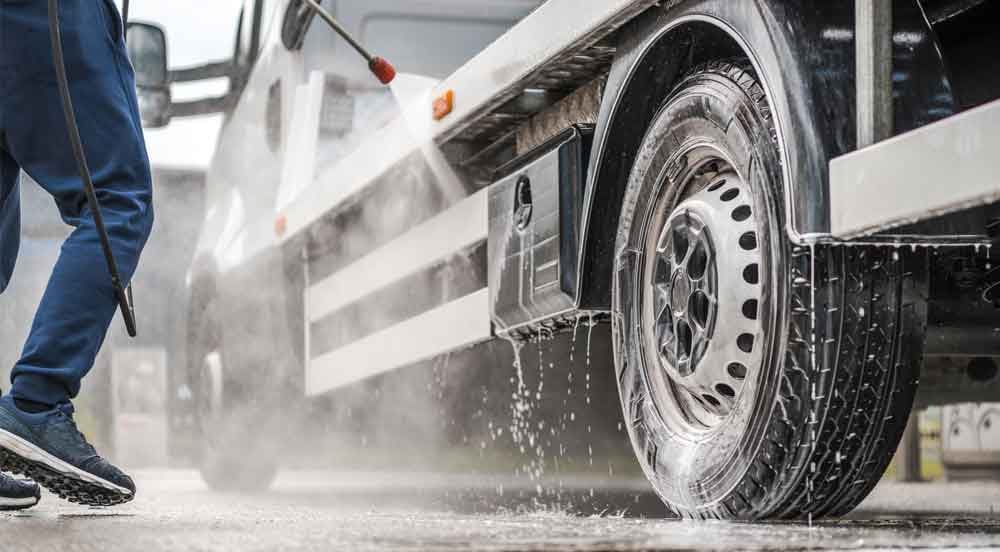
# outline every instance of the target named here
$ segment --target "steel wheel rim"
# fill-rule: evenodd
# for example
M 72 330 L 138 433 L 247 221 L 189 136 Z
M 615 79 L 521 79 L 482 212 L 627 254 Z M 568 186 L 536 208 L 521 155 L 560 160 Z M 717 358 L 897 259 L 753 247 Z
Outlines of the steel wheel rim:
M 679 193 L 668 194 L 668 186 L 662 185 L 650 212 L 645 241 L 646 252 L 641 287 L 641 331 L 645 345 L 647 380 L 661 419 L 673 432 L 695 439 L 722 426 L 741 400 L 746 381 L 755 377 L 761 370 L 767 295 L 760 239 L 765 233 L 766 216 L 758 216 L 751 189 L 726 161 L 714 156 L 706 156 L 703 162 L 680 179 Z

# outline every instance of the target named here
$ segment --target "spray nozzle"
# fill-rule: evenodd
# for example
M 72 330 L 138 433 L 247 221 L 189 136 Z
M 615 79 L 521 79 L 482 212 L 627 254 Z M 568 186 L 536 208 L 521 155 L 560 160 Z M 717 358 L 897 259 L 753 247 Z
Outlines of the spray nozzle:
M 383 58 L 375 56 L 369 61 L 369 68 L 373 74 L 377 77 L 382 84 L 388 85 L 393 81 L 396 75 L 396 71 L 392 64 Z

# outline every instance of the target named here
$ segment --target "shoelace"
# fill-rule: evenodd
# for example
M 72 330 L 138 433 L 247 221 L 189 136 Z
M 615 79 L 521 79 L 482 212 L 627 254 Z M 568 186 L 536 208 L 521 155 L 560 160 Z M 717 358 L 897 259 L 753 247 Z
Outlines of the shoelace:
M 75 408 L 72 403 L 66 402 L 55 405 L 57 409 L 69 418 L 72 419 L 75 412 Z
M 89 442 L 85 435 L 79 430 L 74 418 L 75 408 L 72 404 L 67 402 L 57 405 L 56 408 L 64 417 L 66 422 L 80 439 L 85 449 L 88 453 L 98 457 L 96 450 Z

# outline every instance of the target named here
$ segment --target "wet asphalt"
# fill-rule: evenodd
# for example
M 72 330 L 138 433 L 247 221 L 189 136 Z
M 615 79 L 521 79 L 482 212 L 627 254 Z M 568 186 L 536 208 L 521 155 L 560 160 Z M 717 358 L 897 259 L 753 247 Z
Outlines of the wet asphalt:
M 271 492 L 255 494 L 210 493 L 193 471 L 148 471 L 138 473 L 140 492 L 133 503 L 112 509 L 80 508 L 46 494 L 38 507 L 21 513 L 3 515 L 0 549 L 22 551 L 203 550 L 207 551 L 256 550 L 706 550 L 840 549 L 863 550 L 892 548 L 957 549 L 1000 548 L 1000 483 L 883 485 L 849 519 L 808 524 L 701 522 L 669 520 L 642 480 L 610 483 L 590 480 L 547 482 L 540 499 L 537 490 L 496 479 L 412 474 L 291 472 L 283 474 Z

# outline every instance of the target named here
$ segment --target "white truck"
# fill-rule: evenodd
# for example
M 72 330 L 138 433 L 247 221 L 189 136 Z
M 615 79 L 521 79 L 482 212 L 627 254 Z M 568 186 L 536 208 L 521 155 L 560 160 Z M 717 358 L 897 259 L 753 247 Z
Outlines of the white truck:
M 996 2 L 969 0 L 547 0 L 322 1 L 360 42 L 394 62 L 401 73 L 391 88 L 380 87 L 357 57 L 299 0 L 245 0 L 232 61 L 168 72 L 162 29 L 134 24 L 129 32 L 146 121 L 160 127 L 174 117 L 222 111 L 226 118 L 207 180 L 207 210 L 189 276 L 188 378 L 206 431 L 205 479 L 221 482 L 220 470 L 266 483 L 271 467 L 253 462 L 238 405 L 289 392 L 313 396 L 499 337 L 524 341 L 591 317 L 613 336 L 616 379 L 627 428 L 640 464 L 656 491 L 675 513 L 696 518 L 799 518 L 844 515 L 862 500 L 883 474 L 906 426 L 923 366 L 922 403 L 987 400 L 998 397 L 1000 274 L 990 247 L 1000 230 L 1000 56 L 1000 11 Z M 169 84 L 226 75 L 233 85 L 225 97 L 172 105 Z M 237 445 L 217 441 L 222 434 L 242 434 Z

